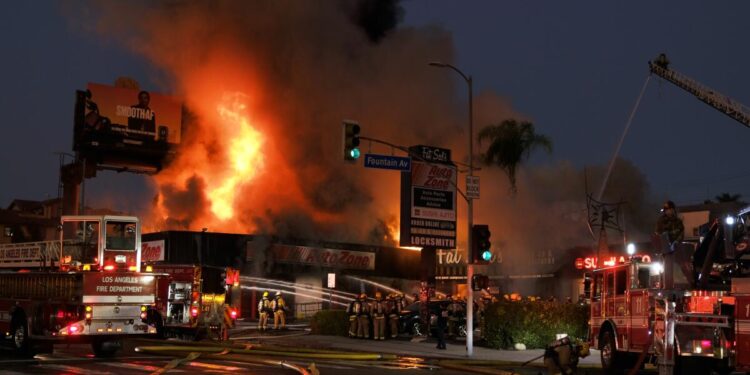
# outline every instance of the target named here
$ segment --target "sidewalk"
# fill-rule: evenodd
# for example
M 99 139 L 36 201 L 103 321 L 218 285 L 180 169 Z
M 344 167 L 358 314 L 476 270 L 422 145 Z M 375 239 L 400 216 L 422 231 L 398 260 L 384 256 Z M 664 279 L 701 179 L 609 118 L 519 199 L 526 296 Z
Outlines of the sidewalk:
M 290 336 L 279 335 L 269 336 L 267 342 L 277 345 L 363 352 L 371 352 L 440 359 L 467 359 L 466 350 L 464 343 L 449 340 L 446 350 L 436 350 L 436 341 L 432 339 L 420 342 L 413 342 L 404 338 L 380 341 L 359 339 L 353 339 L 345 337 L 317 335 L 299 335 L 299 332 L 290 332 Z M 519 364 L 543 355 L 544 349 L 537 349 L 521 351 L 507 350 L 499 350 L 475 346 L 471 359 L 515 362 Z M 600 354 L 598 350 L 591 350 L 591 354 L 587 357 L 580 360 L 580 365 L 588 367 L 600 367 Z M 543 358 L 530 363 L 542 366 Z M 258 342 L 263 343 L 266 338 L 259 338 Z

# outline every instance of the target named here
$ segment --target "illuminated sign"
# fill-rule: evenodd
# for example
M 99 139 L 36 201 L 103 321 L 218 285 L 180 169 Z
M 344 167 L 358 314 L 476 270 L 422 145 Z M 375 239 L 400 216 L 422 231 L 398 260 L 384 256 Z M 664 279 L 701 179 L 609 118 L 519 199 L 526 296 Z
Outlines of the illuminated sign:
M 576 269 L 596 269 L 598 266 L 597 257 L 591 256 L 592 257 L 578 258 L 575 261 L 575 265 Z M 612 266 L 624 263 L 629 259 L 625 256 L 612 256 L 610 257 L 603 258 L 603 267 Z M 636 255 L 633 257 L 640 257 L 642 263 L 650 263 L 651 259 L 649 255 Z

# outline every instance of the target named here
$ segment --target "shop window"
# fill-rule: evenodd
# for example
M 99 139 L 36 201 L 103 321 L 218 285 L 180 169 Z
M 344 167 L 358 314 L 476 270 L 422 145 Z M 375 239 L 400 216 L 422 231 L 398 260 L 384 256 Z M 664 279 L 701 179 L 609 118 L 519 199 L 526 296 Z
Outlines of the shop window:
M 605 289 L 607 296 L 611 296 L 614 295 L 615 289 L 615 276 L 613 272 L 609 271 L 606 273 L 605 280 L 606 284 L 605 285 Z

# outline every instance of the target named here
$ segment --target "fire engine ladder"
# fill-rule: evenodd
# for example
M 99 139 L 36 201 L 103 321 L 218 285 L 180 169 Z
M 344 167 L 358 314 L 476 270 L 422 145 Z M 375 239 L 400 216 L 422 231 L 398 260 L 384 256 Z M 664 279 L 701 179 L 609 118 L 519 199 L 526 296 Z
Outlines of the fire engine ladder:
M 678 72 L 668 68 L 669 62 L 665 55 L 661 54 L 655 61 L 649 61 L 650 72 L 659 76 L 690 93 L 700 100 L 746 126 L 750 128 L 750 109 L 742 104 Z

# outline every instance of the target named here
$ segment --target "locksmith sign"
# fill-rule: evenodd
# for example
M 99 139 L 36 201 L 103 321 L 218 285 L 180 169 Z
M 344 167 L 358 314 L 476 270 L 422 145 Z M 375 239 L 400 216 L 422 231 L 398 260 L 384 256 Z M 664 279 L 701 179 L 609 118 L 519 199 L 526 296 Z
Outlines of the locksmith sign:
M 456 247 L 456 166 L 451 162 L 450 150 L 428 146 L 414 146 L 409 149 L 412 159 L 412 171 L 402 172 L 401 195 L 400 246 L 434 247 L 435 248 L 452 249 Z

